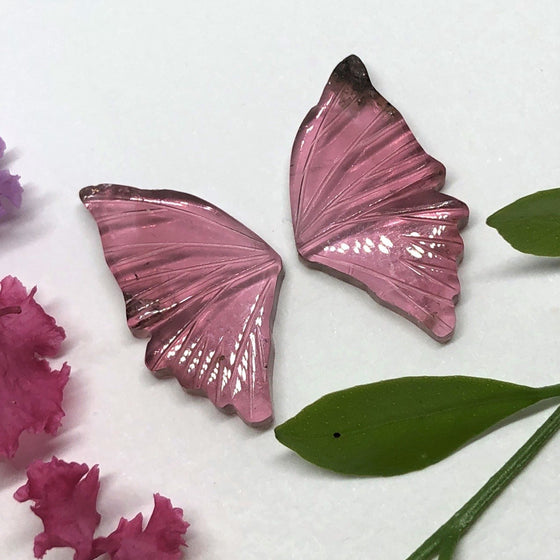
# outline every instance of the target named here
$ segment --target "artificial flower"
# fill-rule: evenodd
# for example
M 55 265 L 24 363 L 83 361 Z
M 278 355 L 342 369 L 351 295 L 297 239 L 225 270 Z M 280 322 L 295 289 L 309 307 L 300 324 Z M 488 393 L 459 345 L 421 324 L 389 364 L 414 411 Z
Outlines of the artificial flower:
M 6 276 L 0 283 L 0 457 L 12 457 L 17 450 L 20 435 L 25 430 L 36 433 L 43 431 L 50 434 L 55 434 L 60 425 L 64 412 L 61 406 L 63 391 L 70 373 L 70 367 L 65 363 L 60 370 L 51 370 L 46 357 L 53 357 L 58 353 L 65 336 L 64 330 L 56 324 L 55 319 L 44 312 L 42 308 L 34 299 L 36 287 L 28 294 L 25 288 L 17 278 Z

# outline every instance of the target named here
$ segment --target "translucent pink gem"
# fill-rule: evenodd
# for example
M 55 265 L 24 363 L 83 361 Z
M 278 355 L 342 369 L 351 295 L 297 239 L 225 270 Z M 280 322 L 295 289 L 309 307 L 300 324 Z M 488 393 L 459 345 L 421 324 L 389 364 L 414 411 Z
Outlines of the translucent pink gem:
M 100 185 L 82 189 L 79 196 L 97 221 L 107 262 L 124 294 L 129 327 L 135 335 L 151 337 L 146 350 L 146 366 L 159 376 L 173 375 L 187 390 L 206 395 L 217 407 L 236 411 L 243 420 L 252 425 L 268 423 L 272 417 L 270 393 L 272 321 L 282 268 L 281 259 L 262 239 L 230 216 L 211 204 L 191 195 L 167 190 L 150 191 L 117 185 Z
M 445 168 L 422 149 L 398 111 L 375 90 L 360 59 L 352 54 L 338 65 L 331 76 L 319 102 L 306 116 L 297 134 L 292 151 L 290 189 L 293 224 L 298 252 L 308 262 L 365 288 L 375 299 L 413 321 L 439 341 L 446 341 L 452 336 L 455 325 L 454 306 L 460 291 L 456 268 L 464 248 L 458 230 L 468 222 L 468 207 L 461 201 L 438 192 L 444 184 Z

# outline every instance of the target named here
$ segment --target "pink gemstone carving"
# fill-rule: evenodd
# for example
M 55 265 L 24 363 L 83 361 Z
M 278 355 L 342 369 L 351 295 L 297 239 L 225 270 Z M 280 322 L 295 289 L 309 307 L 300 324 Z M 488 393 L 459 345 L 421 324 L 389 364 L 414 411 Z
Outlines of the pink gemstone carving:
M 422 149 L 399 112 L 375 90 L 360 59 L 353 54 L 341 62 L 334 70 L 317 105 L 310 110 L 297 133 L 292 152 L 290 180 L 290 194 L 294 232 L 299 255 L 311 264 L 363 287 L 378 301 L 410 319 L 439 341 L 447 341 L 452 336 L 455 325 L 454 306 L 460 291 L 456 268 L 464 250 L 459 231 L 468 221 L 468 208 L 463 202 L 438 192 L 444 185 L 445 168 Z
M 80 197 L 97 222 L 107 262 L 124 295 L 129 328 L 135 336 L 150 336 L 146 352 L 146 366 L 159 377 L 172 375 L 189 391 L 205 395 L 219 408 L 234 411 L 249 425 L 264 425 L 272 420 L 270 381 L 272 365 L 272 322 L 282 269 L 281 259 L 266 243 L 249 229 L 215 206 L 191 195 L 167 190 L 142 190 L 126 186 L 107 184 L 81 189 Z

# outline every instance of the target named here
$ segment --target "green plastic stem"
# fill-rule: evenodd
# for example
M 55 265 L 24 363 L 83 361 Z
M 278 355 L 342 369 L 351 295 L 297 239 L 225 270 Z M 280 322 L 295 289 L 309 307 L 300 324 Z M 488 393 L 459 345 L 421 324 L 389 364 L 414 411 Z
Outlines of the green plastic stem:
M 538 453 L 551 438 L 560 428 L 560 406 L 554 412 L 537 430 L 523 446 L 496 472 L 476 494 L 414 552 L 406 560 L 430 560 L 438 553 L 440 560 L 451 560 L 457 544 L 462 536 L 498 496 Z

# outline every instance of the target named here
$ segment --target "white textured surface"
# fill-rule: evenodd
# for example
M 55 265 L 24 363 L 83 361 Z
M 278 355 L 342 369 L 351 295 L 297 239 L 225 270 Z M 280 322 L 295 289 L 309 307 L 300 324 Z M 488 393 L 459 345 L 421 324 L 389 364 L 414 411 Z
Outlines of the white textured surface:
M 184 395 L 175 381 L 159 382 L 142 365 L 145 342 L 133 339 L 126 326 L 121 294 L 104 263 L 96 227 L 76 195 L 81 186 L 109 181 L 143 187 L 185 190 L 212 201 L 256 231 L 283 256 L 286 272 L 275 327 L 274 401 L 277 421 L 283 421 L 326 392 L 366 382 L 407 374 L 471 374 L 537 385 L 559 382 L 557 348 L 560 329 L 559 263 L 517 254 L 483 221 L 491 212 L 527 193 L 560 185 L 560 4 L 555 1 L 443 2 L 137 2 L 34 2 L 0 1 L 0 134 L 8 144 L 12 170 L 22 176 L 25 188 L 24 207 L 14 220 L 0 225 L 0 275 L 15 274 L 29 287 L 38 284 L 37 298 L 68 332 L 63 358 L 72 365 L 63 429 L 55 439 L 40 438 L 38 451 L 27 437 L 15 461 L 0 465 L 0 547 L 3 559 L 32 559 L 32 537 L 41 529 L 38 519 L 10 496 L 24 478 L 24 467 L 35 456 L 101 464 L 103 531 L 111 530 L 119 516 L 151 511 L 151 493 L 158 490 L 184 509 L 190 523 L 188 560 L 317 559 L 402 560 L 467 499 L 551 413 L 546 410 L 494 433 L 423 472 L 390 479 L 347 479 L 311 467 L 276 442 L 271 431 L 258 432 L 216 411 L 207 400 Z M 352 51 L 364 60 L 376 88 L 401 111 L 422 145 L 449 169 L 445 192 L 466 201 L 471 209 L 471 221 L 464 233 L 466 252 L 460 273 L 463 289 L 453 342 L 442 347 L 410 323 L 376 304 L 364 292 L 298 263 L 293 244 L 288 197 L 289 154 L 296 130 L 308 109 L 315 104 L 333 67 Z M 560 441 L 557 437 L 464 538 L 457 560 L 554 560 L 560 546 Z M 47 559 L 72 558 L 68 551 L 51 551 Z

